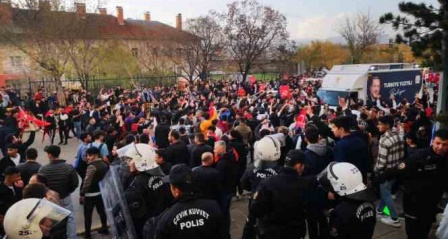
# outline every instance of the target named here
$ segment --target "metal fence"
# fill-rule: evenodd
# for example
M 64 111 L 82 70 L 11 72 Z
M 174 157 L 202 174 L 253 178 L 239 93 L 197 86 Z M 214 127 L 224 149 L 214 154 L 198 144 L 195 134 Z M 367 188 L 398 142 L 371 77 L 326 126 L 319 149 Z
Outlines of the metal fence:
M 75 79 L 66 79 L 61 81 L 63 87 L 69 89 L 85 89 L 94 94 L 97 94 L 102 88 L 107 89 L 119 86 L 126 88 L 133 88 L 133 84 L 149 86 L 149 87 L 160 86 L 170 86 L 175 85 L 180 76 L 153 76 L 149 77 L 121 78 L 92 78 L 86 81 Z M 52 92 L 56 91 L 56 82 L 52 79 L 23 79 L 19 80 L 8 80 L 6 84 L 14 88 L 21 96 L 25 96 L 26 93 L 33 93 L 42 88 L 47 92 Z M 209 75 L 208 80 L 214 81 L 217 80 L 241 80 L 241 75 L 237 73 L 233 73 L 231 74 L 217 74 Z M 278 79 L 279 73 L 255 73 L 253 74 L 259 81 L 266 81 Z

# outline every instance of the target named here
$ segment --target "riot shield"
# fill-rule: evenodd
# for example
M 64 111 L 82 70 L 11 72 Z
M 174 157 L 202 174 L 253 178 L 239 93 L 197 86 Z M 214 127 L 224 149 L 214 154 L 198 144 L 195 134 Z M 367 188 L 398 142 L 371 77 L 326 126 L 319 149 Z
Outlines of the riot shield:
M 134 227 L 129 211 L 124 195 L 124 193 L 116 166 L 111 166 L 109 171 L 104 178 L 100 183 L 100 187 L 101 193 L 109 223 L 112 228 L 113 238 L 120 239 L 132 239 L 136 238 L 136 235 Z

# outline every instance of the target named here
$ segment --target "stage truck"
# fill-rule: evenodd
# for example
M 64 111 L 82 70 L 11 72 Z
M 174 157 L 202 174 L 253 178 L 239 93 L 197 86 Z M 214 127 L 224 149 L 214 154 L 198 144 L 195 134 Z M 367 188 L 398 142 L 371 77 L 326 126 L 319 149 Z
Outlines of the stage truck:
M 393 96 L 398 105 L 404 98 L 409 102 L 413 102 L 417 93 L 421 93 L 422 87 L 422 70 L 417 65 L 406 63 L 383 63 L 379 64 L 367 64 L 345 65 L 335 65 L 322 80 L 322 87 L 318 90 L 317 94 L 323 103 L 327 104 L 331 107 L 335 107 L 339 105 L 339 98 L 344 98 L 352 103 L 361 100 L 368 106 L 375 106 L 378 99 L 382 102 L 390 102 Z

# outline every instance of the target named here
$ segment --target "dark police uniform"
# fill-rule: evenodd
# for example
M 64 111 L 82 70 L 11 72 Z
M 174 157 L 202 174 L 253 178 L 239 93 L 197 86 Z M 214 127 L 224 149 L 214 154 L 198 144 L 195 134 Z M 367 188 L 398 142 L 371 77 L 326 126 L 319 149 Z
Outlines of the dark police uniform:
M 306 233 L 304 191 L 314 186 L 312 181 L 299 176 L 298 172 L 291 168 L 283 168 L 278 175 L 274 176 L 262 181 L 259 186 L 252 202 L 250 213 L 258 219 L 257 232 L 259 238 L 263 239 L 274 238 L 293 239 L 304 238 Z
M 145 172 L 141 172 L 136 176 L 134 180 L 126 191 L 126 198 L 138 237 L 141 237 L 144 224 L 148 218 L 156 216 L 162 213 L 165 209 L 169 207 L 173 199 L 170 190 L 169 184 L 162 181 L 163 176 L 153 175 Z
M 435 154 L 431 147 L 416 151 L 409 159 L 397 166 L 397 170 L 403 181 L 404 194 L 403 203 L 406 225 L 406 231 L 409 239 L 426 239 L 429 233 L 433 221 L 437 212 L 437 205 L 441 198 L 444 192 L 448 187 L 448 179 L 447 156 L 442 156 Z
M 200 239 L 223 238 L 224 234 L 222 225 L 223 223 L 221 211 L 216 201 L 208 199 L 202 199 L 191 195 L 187 195 L 181 197 L 175 205 L 174 205 L 159 217 L 155 234 L 155 239 L 176 239 L 193 238 Z
M 246 170 L 242 177 L 241 178 L 241 185 L 243 189 L 249 191 L 253 193 L 255 192 L 260 182 L 264 179 L 269 178 L 272 176 L 277 175 L 278 171 L 279 170 L 275 168 L 257 169 L 254 168 L 253 164 L 251 164 Z
M 252 163 L 246 170 L 241 179 L 241 185 L 243 189 L 249 191 L 253 194 L 262 180 L 266 179 L 278 174 L 278 170 L 275 168 L 255 169 Z M 254 225 L 255 227 L 256 219 L 253 215 L 249 214 L 243 232 L 242 238 L 245 239 L 255 238 Z M 249 212 L 252 202 L 252 195 L 249 200 Z
M 349 199 L 347 198 L 343 198 L 336 208 L 331 212 L 329 221 L 330 233 L 331 238 L 338 239 L 371 239 L 375 228 L 376 220 L 375 206 L 372 202 L 368 202 Z

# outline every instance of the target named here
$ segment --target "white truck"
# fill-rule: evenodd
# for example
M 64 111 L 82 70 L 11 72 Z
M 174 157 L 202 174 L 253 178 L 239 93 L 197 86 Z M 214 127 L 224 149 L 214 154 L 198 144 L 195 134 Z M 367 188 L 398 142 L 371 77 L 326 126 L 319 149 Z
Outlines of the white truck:
M 375 104 L 377 99 L 381 101 L 388 101 L 393 95 L 398 103 L 405 98 L 409 102 L 413 102 L 416 95 L 422 88 L 422 70 L 416 65 L 408 63 L 380 63 L 376 64 L 337 65 L 335 65 L 322 80 L 322 87 L 318 90 L 317 94 L 323 103 L 327 104 L 334 107 L 339 105 L 339 98 L 349 98 L 351 102 L 356 102 L 363 99 L 364 104 L 371 106 Z

